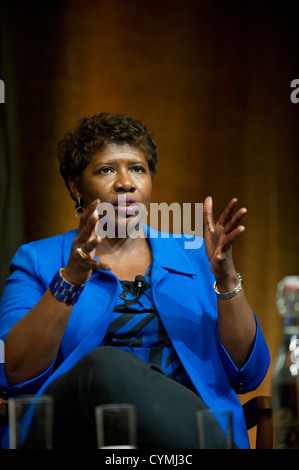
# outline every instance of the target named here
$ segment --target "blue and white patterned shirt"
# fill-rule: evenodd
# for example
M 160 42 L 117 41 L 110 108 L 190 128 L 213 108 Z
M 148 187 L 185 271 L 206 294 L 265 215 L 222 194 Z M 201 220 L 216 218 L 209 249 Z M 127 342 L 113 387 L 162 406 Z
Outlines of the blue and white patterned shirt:
M 142 291 L 138 289 L 136 281 L 119 281 L 119 291 L 116 304 L 108 330 L 103 340 L 102 345 L 116 346 L 133 353 L 146 362 L 155 364 L 161 367 L 166 376 L 170 377 L 187 386 L 191 387 L 190 381 L 186 375 L 159 317 L 152 298 L 151 281 L 151 264 L 145 274 Z

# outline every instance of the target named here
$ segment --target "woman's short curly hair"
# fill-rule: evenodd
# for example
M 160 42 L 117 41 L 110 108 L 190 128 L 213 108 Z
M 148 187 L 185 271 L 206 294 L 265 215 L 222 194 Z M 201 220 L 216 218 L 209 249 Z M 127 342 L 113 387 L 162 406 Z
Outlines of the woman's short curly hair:
M 100 113 L 102 114 L 82 118 L 71 132 L 66 133 L 64 137 L 58 143 L 57 149 L 60 168 L 60 172 L 69 191 L 69 177 L 72 177 L 79 182 L 85 168 L 90 161 L 93 155 L 99 151 L 104 146 L 109 144 L 124 145 L 128 145 L 138 148 L 142 150 L 146 158 L 152 178 L 156 172 L 156 164 L 158 159 L 155 140 L 152 134 L 148 130 L 143 122 L 137 120 L 132 117 L 119 113 Z

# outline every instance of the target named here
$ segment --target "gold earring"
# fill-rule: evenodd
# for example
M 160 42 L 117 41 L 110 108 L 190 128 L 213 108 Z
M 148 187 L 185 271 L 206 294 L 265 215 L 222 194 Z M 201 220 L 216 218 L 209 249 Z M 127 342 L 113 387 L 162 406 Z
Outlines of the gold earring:
M 79 197 L 76 199 L 78 200 L 78 204 L 76 208 L 77 214 L 76 213 L 76 217 L 78 213 L 80 215 L 85 212 L 84 206 L 83 208 L 81 205 L 81 198 Z

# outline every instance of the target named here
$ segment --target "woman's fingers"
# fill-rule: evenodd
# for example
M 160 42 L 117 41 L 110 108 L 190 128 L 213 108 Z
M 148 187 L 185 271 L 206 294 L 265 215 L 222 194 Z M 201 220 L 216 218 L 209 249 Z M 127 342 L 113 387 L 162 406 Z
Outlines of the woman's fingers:
M 81 245 L 79 253 L 81 253 L 82 257 L 83 258 L 89 255 L 101 242 L 101 238 L 96 236 L 94 238 L 90 238 L 90 239 L 86 241 Z
M 96 236 L 95 231 L 95 227 L 98 220 L 98 216 L 96 208 L 100 202 L 98 199 L 89 204 L 85 211 L 80 218 L 80 222 L 77 235 L 74 241 L 73 246 L 73 252 L 75 255 L 77 260 L 83 262 L 86 267 L 88 266 L 93 270 L 94 260 L 92 253 L 95 249 L 101 242 L 101 238 Z
M 96 213 L 96 208 L 100 201 L 98 198 L 97 200 L 93 201 L 86 209 L 84 213 L 81 215 L 77 237 L 78 237 L 78 241 L 82 243 L 86 240 L 91 236 L 95 228 L 95 226 L 99 218 L 97 211 Z
M 244 232 L 245 228 L 243 225 L 240 225 L 241 220 L 246 213 L 247 213 L 247 209 L 243 207 L 234 214 L 233 213 L 238 202 L 237 198 L 233 198 L 229 203 L 226 208 L 221 215 L 219 219 L 218 223 L 223 226 L 223 229 L 225 236 L 223 239 L 222 251 L 224 252 L 230 248 L 240 235 Z
M 212 198 L 209 197 L 205 200 L 203 209 L 205 230 L 206 248 L 212 257 L 212 250 L 214 255 L 220 259 L 224 259 L 224 253 L 228 251 L 232 245 L 243 232 L 246 228 L 240 224 L 242 218 L 247 213 L 247 209 L 243 207 L 234 214 L 235 209 L 238 201 L 237 198 L 232 198 L 222 213 L 215 226 L 213 215 L 213 207 Z
M 215 225 L 213 217 L 213 205 L 212 196 L 211 198 L 210 196 L 205 199 L 203 207 L 204 228 L 206 230 L 209 229 L 207 230 L 213 231 Z
M 228 204 L 224 211 L 222 213 L 218 221 L 222 226 L 225 226 L 231 219 L 236 206 L 238 201 L 237 198 L 233 198 Z
M 231 232 L 238 227 L 243 217 L 247 212 L 247 209 L 243 207 L 244 208 L 239 209 L 233 216 L 226 224 L 224 228 L 225 235 Z
M 230 248 L 240 235 L 244 232 L 245 228 L 243 225 L 238 225 L 238 227 L 233 230 L 228 234 L 225 237 L 223 241 L 222 251 L 224 252 Z
M 84 242 L 82 246 L 75 248 L 74 254 L 76 258 L 85 268 L 92 269 L 99 269 L 112 270 L 111 266 L 106 263 L 101 262 L 101 261 L 94 257 L 94 251 L 97 246 L 101 243 L 101 237 L 95 237 L 94 239 Z
M 88 258 L 82 260 L 83 265 L 92 270 L 96 269 L 111 270 L 112 270 L 112 267 L 106 263 L 104 263 L 99 260 L 95 258 L 88 257 Z
M 99 269 L 111 271 L 112 269 L 113 268 L 109 265 L 105 263 L 103 263 L 99 261 L 97 261 L 96 268 L 93 269 Z
M 94 200 L 87 208 L 80 218 L 80 223 L 77 235 L 73 243 L 71 255 L 65 269 L 66 279 L 77 285 L 82 285 L 88 281 L 93 270 L 97 269 L 108 270 L 112 270 L 112 268 L 106 263 L 101 262 L 95 255 L 97 246 L 100 244 L 102 239 L 95 234 L 95 227 L 99 218 L 96 209 L 97 205 L 101 202 L 98 200 Z
M 235 209 L 238 202 L 237 198 L 233 198 L 222 213 L 218 221 L 219 224 L 224 227 L 224 233 L 227 234 L 231 232 L 237 228 L 243 216 L 247 213 L 247 209 L 243 207 L 243 208 L 239 209 L 234 215 L 233 213 Z

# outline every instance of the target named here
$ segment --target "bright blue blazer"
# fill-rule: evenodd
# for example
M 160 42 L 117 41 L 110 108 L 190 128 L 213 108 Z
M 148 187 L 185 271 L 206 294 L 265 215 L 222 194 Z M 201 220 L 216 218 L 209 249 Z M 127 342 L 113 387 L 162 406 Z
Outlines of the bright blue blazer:
M 269 351 L 257 320 L 257 328 L 255 341 L 249 360 L 239 371 L 223 346 L 218 335 L 217 322 L 217 301 L 213 286 L 215 280 L 210 270 L 209 263 L 205 250 L 203 239 L 197 239 L 197 249 L 187 249 L 185 243 L 191 240 L 181 236 L 177 239 L 172 234 L 165 239 L 161 233 L 146 227 L 147 236 L 152 250 L 153 260 L 151 278 L 153 299 L 160 318 L 182 364 L 200 396 L 210 408 L 231 410 L 233 414 L 233 423 L 234 441 L 241 448 L 249 448 L 249 442 L 242 407 L 236 393 L 246 393 L 257 388 L 262 381 L 268 369 L 270 361 Z M 104 270 L 95 270 L 74 307 L 64 333 L 59 352 L 52 364 L 42 375 L 20 384 L 9 386 L 5 373 L 4 363 L 0 363 L 0 385 L 6 388 L 10 396 L 26 393 L 42 393 L 53 380 L 68 370 L 84 355 L 101 344 L 107 330 L 117 297 L 118 285 L 116 276 Z M 24 245 L 18 250 L 11 263 L 10 270 L 11 274 L 6 283 L 0 306 L 0 339 L 4 342 L 11 327 L 36 304 L 48 288 L 53 277 L 59 268 L 66 266 L 77 230 L 73 230 L 63 234 Z M 3 431 L 3 446 L 7 441 L 7 430 Z

